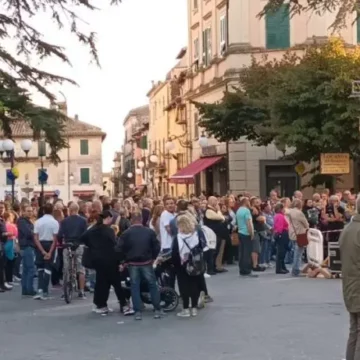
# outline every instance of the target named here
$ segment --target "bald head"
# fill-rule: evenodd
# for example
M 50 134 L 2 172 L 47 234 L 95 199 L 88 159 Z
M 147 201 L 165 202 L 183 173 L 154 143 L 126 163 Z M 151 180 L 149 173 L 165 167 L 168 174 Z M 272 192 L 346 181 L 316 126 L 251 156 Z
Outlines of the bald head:
M 69 211 L 71 215 L 77 215 L 79 212 L 79 208 L 78 204 L 73 202 L 74 203 L 71 203 L 69 207 Z
M 211 195 L 208 199 L 208 202 L 209 206 L 214 207 L 216 207 L 218 203 L 218 199 L 216 197 L 212 196 Z

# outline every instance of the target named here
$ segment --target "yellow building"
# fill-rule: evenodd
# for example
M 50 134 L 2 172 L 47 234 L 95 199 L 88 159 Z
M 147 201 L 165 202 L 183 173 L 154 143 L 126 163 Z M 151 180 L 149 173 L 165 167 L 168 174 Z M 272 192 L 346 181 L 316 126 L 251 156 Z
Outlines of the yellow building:
M 184 47 L 180 52 L 177 58 L 179 63 L 168 73 L 165 81 L 155 82 L 147 95 L 149 99 L 150 117 L 149 136 L 148 134 L 150 161 L 150 171 L 155 195 L 162 196 L 166 194 L 174 196 L 186 195 L 187 187 L 183 184 L 170 183 L 169 178 L 179 170 L 187 165 L 191 158 L 188 137 L 186 117 L 186 106 L 179 102 L 181 96 L 179 83 L 181 73 L 187 70 L 186 57 L 185 58 L 186 50 Z

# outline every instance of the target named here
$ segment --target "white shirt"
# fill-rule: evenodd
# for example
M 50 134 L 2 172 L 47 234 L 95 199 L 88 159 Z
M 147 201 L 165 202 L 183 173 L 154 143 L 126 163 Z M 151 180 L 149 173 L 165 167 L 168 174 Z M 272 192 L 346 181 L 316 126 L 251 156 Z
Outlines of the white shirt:
M 36 221 L 34 225 L 34 233 L 39 235 L 39 240 L 42 241 L 53 241 L 54 235 L 57 235 L 59 230 L 59 225 L 58 221 L 56 221 L 52 215 L 46 214 Z
M 163 211 L 160 217 L 160 224 L 159 226 L 160 230 L 161 250 L 166 249 L 170 249 L 172 246 L 172 236 L 167 232 L 166 227 L 170 225 L 171 220 L 175 218 L 175 214 L 171 213 L 166 210 L 164 211 Z

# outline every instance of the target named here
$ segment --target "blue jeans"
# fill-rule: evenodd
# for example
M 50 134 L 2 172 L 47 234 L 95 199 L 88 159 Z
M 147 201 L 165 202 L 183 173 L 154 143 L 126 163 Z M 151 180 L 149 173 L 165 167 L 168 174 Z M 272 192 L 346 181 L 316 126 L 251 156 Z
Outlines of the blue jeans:
M 259 264 L 269 264 L 271 259 L 272 247 L 272 238 L 269 238 L 261 237 L 261 251 L 260 255 Z
M 151 297 L 152 303 L 155 310 L 160 310 L 160 295 L 156 278 L 154 270 L 152 264 L 150 265 L 133 265 L 129 266 L 129 272 L 131 284 L 131 293 L 134 311 L 136 312 L 140 312 L 142 307 L 142 302 L 140 294 L 140 290 L 141 280 L 144 279 L 148 286 Z
M 288 247 L 285 258 L 285 264 L 291 265 L 292 263 L 293 265 L 294 257 L 294 242 L 290 240 L 289 239 Z
M 302 260 L 302 256 L 304 252 L 305 247 L 299 247 L 297 243 L 295 243 L 294 252 L 294 258 L 292 270 L 292 275 L 294 276 L 298 276 L 300 273 L 300 268 Z
M 21 250 L 22 262 L 22 278 L 21 276 L 22 294 L 25 295 L 32 295 L 34 292 L 34 285 L 33 285 L 35 273 L 35 251 L 33 247 L 29 246 Z

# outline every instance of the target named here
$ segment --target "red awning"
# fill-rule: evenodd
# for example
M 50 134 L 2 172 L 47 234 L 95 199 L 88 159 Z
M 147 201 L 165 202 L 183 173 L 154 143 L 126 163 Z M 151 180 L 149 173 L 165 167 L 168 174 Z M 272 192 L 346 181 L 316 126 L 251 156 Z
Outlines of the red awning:
M 182 184 L 194 184 L 195 180 L 194 177 L 202 171 L 215 164 L 221 160 L 224 156 L 216 156 L 212 157 L 207 157 L 201 158 L 191 163 L 187 166 L 179 171 L 175 174 L 169 178 L 169 182 L 173 183 Z
M 56 196 L 55 191 L 44 191 L 44 196 L 49 197 L 55 196 L 55 194 Z M 40 196 L 41 195 L 41 191 L 34 191 L 34 195 Z

